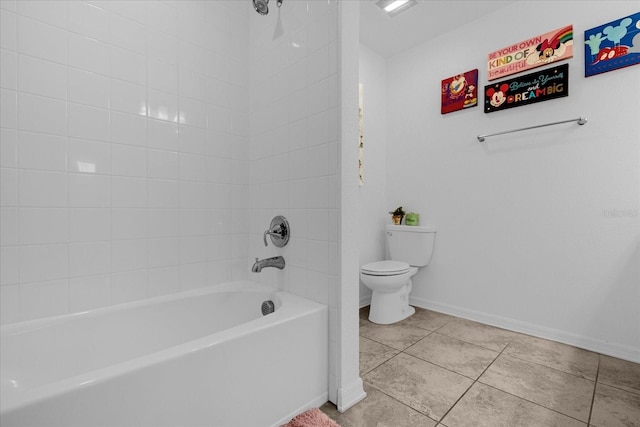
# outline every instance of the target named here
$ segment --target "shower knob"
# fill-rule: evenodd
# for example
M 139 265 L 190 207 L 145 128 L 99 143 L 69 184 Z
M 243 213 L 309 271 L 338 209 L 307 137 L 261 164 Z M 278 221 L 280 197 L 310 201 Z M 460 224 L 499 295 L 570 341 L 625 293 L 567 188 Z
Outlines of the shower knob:
M 290 227 L 288 222 L 284 216 L 279 215 L 273 218 L 270 225 L 269 229 L 266 230 L 263 235 L 263 240 L 266 247 L 268 245 L 267 236 L 270 236 L 272 243 L 277 247 L 283 247 L 288 243 L 290 234 Z

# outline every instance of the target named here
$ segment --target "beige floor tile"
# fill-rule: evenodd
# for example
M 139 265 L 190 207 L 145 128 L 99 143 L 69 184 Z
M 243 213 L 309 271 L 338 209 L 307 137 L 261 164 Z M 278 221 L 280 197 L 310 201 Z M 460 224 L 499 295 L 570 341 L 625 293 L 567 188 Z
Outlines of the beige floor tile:
M 412 355 L 458 373 L 474 379 L 478 378 L 491 362 L 498 356 L 498 352 L 486 349 L 454 338 L 439 334 L 435 332 L 408 348 L 405 352 Z
M 481 377 L 479 381 L 483 383 L 582 421 L 588 422 L 595 383 L 580 377 L 540 365 L 503 355 L 499 357 Z
M 526 335 L 517 335 L 505 350 L 503 354 L 515 357 L 545 366 L 556 369 L 591 380 L 595 380 L 598 367 L 598 354 L 561 343 L 530 336 Z
M 525 400 L 477 382 L 444 418 L 441 424 L 450 427 L 586 427 L 586 424 Z
M 633 393 L 615 388 L 599 383 L 596 388 L 591 419 L 591 425 L 595 427 L 636 427 L 640 426 L 640 394 Z
M 453 320 L 455 317 L 445 314 L 417 307 L 415 307 L 416 313 L 404 321 L 405 323 L 431 331 L 435 331 Z
M 429 334 L 430 332 L 424 329 L 420 328 L 401 322 L 389 325 L 380 325 L 361 319 L 359 335 L 401 351 L 412 345 Z
M 365 375 L 363 379 L 368 383 L 385 393 L 421 412 L 433 419 L 440 419 L 468 388 L 474 382 L 470 379 L 414 357 L 401 353 Z
M 360 345 L 360 375 L 363 375 L 381 364 L 397 354 L 400 351 L 368 339 L 364 337 L 360 337 L 359 343 Z
M 436 422 L 374 388 L 365 384 L 364 388 L 367 394 L 365 399 L 343 413 L 339 413 L 334 405 L 330 403 L 323 405 L 320 409 L 342 427 L 434 427 Z
M 472 321 L 459 318 L 455 318 L 438 330 L 438 333 L 449 336 L 495 351 L 502 351 L 517 334 L 513 332 Z
M 600 355 L 600 366 L 598 376 L 598 382 L 610 385 L 631 392 L 640 393 L 640 364 L 627 361 L 607 356 Z

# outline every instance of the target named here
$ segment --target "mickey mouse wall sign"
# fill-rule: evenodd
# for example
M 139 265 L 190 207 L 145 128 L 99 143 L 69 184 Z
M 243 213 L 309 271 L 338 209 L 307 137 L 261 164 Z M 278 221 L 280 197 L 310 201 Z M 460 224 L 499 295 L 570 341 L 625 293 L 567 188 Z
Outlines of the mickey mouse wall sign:
M 568 64 L 558 66 L 519 77 L 485 86 L 484 108 L 484 112 L 488 113 L 562 97 L 568 96 L 569 92 L 569 79 Z
M 585 31 L 585 77 L 603 73 L 624 67 L 640 64 L 640 12 Z
M 445 114 L 454 111 L 477 106 L 478 104 L 477 94 L 478 78 L 478 68 L 470 71 L 442 80 L 441 85 L 441 114 Z
M 545 66 L 553 62 L 573 57 L 573 26 L 569 25 L 511 45 L 488 54 L 488 81 L 493 80 L 541 66 Z

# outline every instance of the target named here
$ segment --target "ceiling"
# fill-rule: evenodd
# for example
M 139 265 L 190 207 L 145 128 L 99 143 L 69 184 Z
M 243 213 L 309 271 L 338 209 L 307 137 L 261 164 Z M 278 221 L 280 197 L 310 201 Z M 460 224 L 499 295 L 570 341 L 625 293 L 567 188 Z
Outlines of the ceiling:
M 483 15 L 489 14 L 500 8 L 510 5 L 516 0 L 419 0 L 417 5 L 392 18 L 388 17 L 382 10 L 375 5 L 375 0 L 360 0 L 360 41 L 386 58 L 392 56 L 472 21 Z

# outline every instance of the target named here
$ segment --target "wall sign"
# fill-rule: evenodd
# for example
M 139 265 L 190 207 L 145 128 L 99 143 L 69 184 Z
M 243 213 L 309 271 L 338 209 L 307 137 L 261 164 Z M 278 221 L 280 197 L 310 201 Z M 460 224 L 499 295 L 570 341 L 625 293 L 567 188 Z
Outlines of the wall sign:
M 568 63 L 534 73 L 485 86 L 484 108 L 484 112 L 488 113 L 562 97 L 568 96 L 569 88 Z
M 477 106 L 477 96 L 478 68 L 470 71 L 442 80 L 441 87 L 441 114 L 445 114 L 454 111 L 460 110 L 465 108 Z
M 565 27 L 543 34 L 498 50 L 493 52 L 488 55 L 488 79 L 489 81 L 517 73 L 548 64 L 552 62 L 570 58 L 573 56 L 573 27 L 570 25 Z
M 587 77 L 640 63 L 640 12 L 624 18 L 585 31 L 585 77 Z

